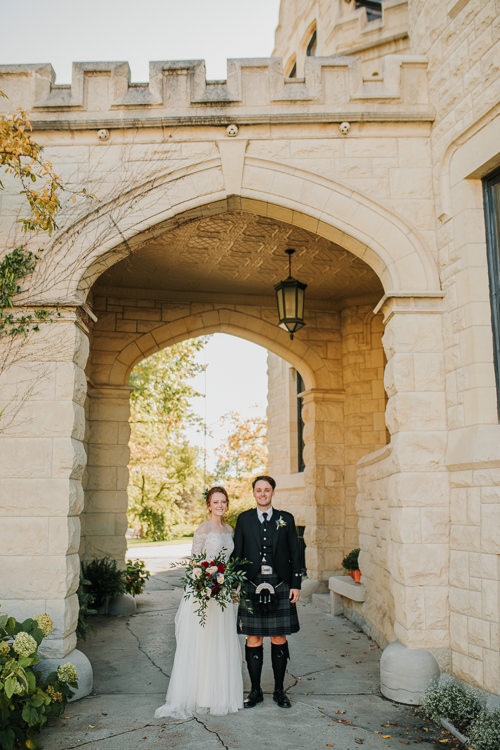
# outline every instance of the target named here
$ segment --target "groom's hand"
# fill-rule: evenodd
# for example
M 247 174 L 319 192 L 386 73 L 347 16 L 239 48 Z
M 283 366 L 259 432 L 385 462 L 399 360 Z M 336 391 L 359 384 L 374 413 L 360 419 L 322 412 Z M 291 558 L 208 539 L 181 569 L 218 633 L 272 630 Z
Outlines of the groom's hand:
M 300 597 L 300 590 L 298 589 L 290 589 L 289 596 L 290 601 L 292 604 L 297 603 Z

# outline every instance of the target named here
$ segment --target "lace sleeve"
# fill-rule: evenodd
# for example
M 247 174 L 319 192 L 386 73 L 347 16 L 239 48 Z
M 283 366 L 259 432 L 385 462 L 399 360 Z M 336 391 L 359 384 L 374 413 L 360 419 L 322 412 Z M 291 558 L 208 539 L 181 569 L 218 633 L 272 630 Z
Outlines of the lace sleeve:
M 206 544 L 207 536 L 208 535 L 198 528 L 194 533 L 191 554 L 194 555 L 198 555 L 204 552 Z

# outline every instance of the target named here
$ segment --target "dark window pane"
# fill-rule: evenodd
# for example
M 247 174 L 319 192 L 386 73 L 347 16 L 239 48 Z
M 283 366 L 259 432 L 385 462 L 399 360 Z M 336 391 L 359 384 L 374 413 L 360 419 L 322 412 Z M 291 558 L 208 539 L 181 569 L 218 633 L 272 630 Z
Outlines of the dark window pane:
M 307 47 L 306 54 L 308 56 L 315 56 L 316 50 L 317 35 L 315 30 L 312 35 L 308 45 Z
M 299 395 L 304 389 L 304 384 L 301 376 L 299 372 L 296 373 L 297 397 L 297 455 L 298 459 L 297 464 L 297 472 L 303 472 L 305 467 L 303 453 L 304 446 L 303 431 L 302 399 Z
M 492 318 L 494 360 L 497 390 L 497 400 L 498 416 L 500 420 L 500 170 L 498 170 L 483 181 L 487 250 Z

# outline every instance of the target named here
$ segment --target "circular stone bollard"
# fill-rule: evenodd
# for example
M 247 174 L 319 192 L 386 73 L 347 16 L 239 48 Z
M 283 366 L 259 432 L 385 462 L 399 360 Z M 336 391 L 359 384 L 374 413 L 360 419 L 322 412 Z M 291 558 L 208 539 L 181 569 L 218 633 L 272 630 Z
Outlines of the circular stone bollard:
M 387 646 L 383 652 L 380 663 L 380 669 L 381 691 L 384 696 L 392 700 L 405 704 L 420 705 L 423 695 L 433 680 L 439 678 L 440 669 L 434 656 L 427 649 L 412 649 L 402 645 L 398 640 Z
M 93 673 L 91 663 L 85 654 L 77 649 L 75 649 L 62 658 L 42 658 L 39 663 L 33 668 L 43 673 L 44 678 L 63 664 L 69 662 L 75 666 L 78 674 L 78 688 L 72 697 L 68 702 L 72 702 L 90 694 L 93 686 Z

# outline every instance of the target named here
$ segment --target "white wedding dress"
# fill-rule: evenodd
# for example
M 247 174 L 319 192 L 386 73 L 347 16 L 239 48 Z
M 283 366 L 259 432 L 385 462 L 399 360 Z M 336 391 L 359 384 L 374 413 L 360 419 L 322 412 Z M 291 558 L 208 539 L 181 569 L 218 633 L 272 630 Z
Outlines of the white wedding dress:
M 155 718 L 169 717 L 184 719 L 198 713 L 210 713 L 216 715 L 223 715 L 236 712 L 243 707 L 242 661 L 241 650 L 236 627 L 237 605 L 231 603 L 223 611 L 215 601 L 208 602 L 206 622 L 204 628 L 200 625 L 193 597 L 181 600 L 175 619 L 176 651 L 165 703 L 155 711 Z M 225 525 L 223 532 L 214 531 L 210 522 L 204 522 L 194 534 L 192 550 L 193 555 L 204 553 L 209 561 L 224 549 L 224 557 L 228 558 L 234 547 L 231 527 Z

